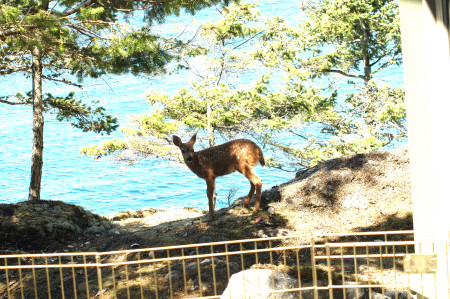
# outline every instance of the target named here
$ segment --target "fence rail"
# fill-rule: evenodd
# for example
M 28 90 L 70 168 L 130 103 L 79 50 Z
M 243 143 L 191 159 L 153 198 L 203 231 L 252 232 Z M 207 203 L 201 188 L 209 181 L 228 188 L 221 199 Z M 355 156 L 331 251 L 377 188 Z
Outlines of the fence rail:
M 193 298 L 220 298 L 233 274 L 250 269 L 266 269 L 285 273 L 294 284 L 285 283 L 283 287 L 272 290 L 273 295 L 287 293 L 293 298 L 374 298 L 379 295 L 383 298 L 415 298 L 414 292 L 432 284 L 437 288 L 443 285 L 448 291 L 449 281 L 441 281 L 436 277 L 437 270 L 431 266 L 427 273 L 416 273 L 410 262 L 417 256 L 430 260 L 434 258 L 434 249 L 443 248 L 447 253 L 449 244 L 430 243 L 424 244 L 415 242 L 412 231 L 392 232 L 382 232 L 304 236 L 292 236 L 243 240 L 119 251 L 71 253 L 0 255 L 0 298 Z M 420 248 L 424 246 L 433 250 L 425 255 Z M 247 282 L 248 277 L 242 276 L 242 280 Z M 439 270 L 449 272 L 448 268 Z M 245 290 L 239 293 L 244 296 Z

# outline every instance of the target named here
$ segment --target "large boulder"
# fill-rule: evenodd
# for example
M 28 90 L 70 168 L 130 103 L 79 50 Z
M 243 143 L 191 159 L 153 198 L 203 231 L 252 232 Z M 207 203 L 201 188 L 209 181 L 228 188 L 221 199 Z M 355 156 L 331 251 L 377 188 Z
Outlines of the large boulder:
M 280 290 L 294 288 L 298 288 L 298 280 L 290 276 L 283 272 L 267 269 L 249 269 L 237 273 L 231 276 L 227 287 L 221 297 L 221 299 L 261 299 L 265 298 L 278 299 L 299 298 L 298 293 L 291 292 L 275 293 L 272 294 L 271 291 L 276 290 Z

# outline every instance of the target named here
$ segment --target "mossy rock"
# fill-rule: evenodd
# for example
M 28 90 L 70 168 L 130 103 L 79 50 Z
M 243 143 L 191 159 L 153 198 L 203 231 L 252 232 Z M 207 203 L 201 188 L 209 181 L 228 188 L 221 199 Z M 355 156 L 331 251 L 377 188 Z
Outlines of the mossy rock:
M 100 234 L 109 231 L 113 226 L 109 220 L 104 217 L 97 215 L 85 210 L 81 207 L 59 201 L 48 201 L 42 200 L 38 202 L 20 202 L 16 204 L 0 204 L 0 250 L 48 251 L 75 240 L 84 235 L 95 234 Z
M 114 214 L 110 216 L 111 220 L 116 221 L 122 221 L 131 218 L 144 218 L 148 216 L 152 215 L 158 212 L 158 210 L 157 209 L 149 208 L 149 209 L 133 211 L 125 211 L 117 213 Z

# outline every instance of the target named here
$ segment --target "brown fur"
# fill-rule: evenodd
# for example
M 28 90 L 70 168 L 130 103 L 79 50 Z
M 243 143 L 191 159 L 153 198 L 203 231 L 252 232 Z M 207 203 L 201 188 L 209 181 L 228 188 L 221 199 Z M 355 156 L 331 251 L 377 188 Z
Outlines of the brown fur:
M 179 147 L 182 152 L 183 158 L 187 166 L 199 177 L 205 179 L 207 186 L 207 194 L 209 202 L 209 210 L 210 218 L 214 219 L 214 209 L 215 179 L 220 176 L 223 176 L 239 170 L 250 182 L 251 186 L 250 191 L 244 201 L 244 206 L 246 209 L 256 190 L 256 199 L 253 214 L 257 213 L 260 207 L 261 195 L 262 181 L 253 171 L 254 166 L 259 163 L 264 167 L 265 163 L 261 148 L 252 141 L 245 139 L 241 139 L 230 141 L 226 143 L 195 152 L 193 148 L 196 138 L 196 133 L 189 141 L 183 144 L 179 137 L 174 135 L 173 140 L 174 144 Z

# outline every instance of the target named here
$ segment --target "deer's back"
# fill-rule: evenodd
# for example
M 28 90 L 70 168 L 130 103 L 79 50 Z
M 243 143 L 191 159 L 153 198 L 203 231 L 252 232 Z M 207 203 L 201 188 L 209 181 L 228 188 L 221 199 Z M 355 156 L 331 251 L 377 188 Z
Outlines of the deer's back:
M 247 167 L 253 168 L 258 162 L 264 165 L 264 160 L 262 150 L 252 141 L 245 139 L 238 139 L 226 143 L 208 148 L 197 152 L 200 164 L 201 164 L 204 171 L 212 171 L 214 176 L 222 176 L 233 172 L 237 170 L 241 172 Z

